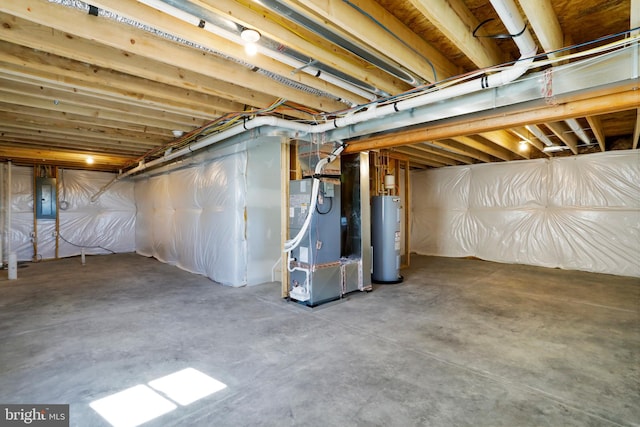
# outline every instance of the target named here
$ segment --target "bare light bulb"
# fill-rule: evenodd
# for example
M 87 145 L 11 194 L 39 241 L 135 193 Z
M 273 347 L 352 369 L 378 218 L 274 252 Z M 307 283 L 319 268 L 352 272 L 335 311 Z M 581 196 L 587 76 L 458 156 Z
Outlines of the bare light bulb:
M 94 162 L 94 160 L 92 156 L 87 156 L 85 161 L 86 161 L 87 164 L 92 165 Z
M 527 152 L 529 149 L 529 145 L 527 141 L 523 140 L 522 139 L 519 143 L 519 151 L 522 152 Z
M 245 51 L 249 56 L 253 56 L 257 54 L 258 48 L 256 44 L 254 43 L 248 43 L 246 44 L 245 45 Z

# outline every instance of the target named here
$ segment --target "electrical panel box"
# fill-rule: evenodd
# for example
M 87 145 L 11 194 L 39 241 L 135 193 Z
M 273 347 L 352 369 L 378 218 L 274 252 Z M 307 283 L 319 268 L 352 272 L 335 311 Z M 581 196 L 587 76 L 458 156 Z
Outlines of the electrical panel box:
M 39 219 L 55 219 L 57 214 L 56 203 L 56 178 L 36 178 L 36 197 L 35 201 L 36 207 L 36 217 Z

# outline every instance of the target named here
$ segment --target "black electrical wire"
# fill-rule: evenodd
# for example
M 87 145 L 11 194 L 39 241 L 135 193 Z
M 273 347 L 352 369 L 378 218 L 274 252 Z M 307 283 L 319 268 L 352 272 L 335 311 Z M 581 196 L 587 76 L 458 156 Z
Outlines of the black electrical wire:
M 324 211 L 325 212 L 320 211 L 318 207 L 319 205 L 320 204 L 316 203 L 316 212 L 321 215 L 325 215 L 331 212 L 331 211 L 333 207 L 333 197 L 325 197 L 323 196 L 325 200 L 328 199 L 329 199 L 329 206 L 328 210 Z
M 73 246 L 81 248 L 94 249 L 101 249 L 109 252 L 112 254 L 116 254 L 116 252 L 107 248 L 101 247 L 103 246 L 91 246 L 79 245 L 71 242 L 66 239 L 59 233 L 58 232 L 58 237 L 59 237 L 64 241 L 69 244 Z
M 504 39 L 512 39 L 519 36 L 523 34 L 527 28 L 527 23 L 524 27 L 519 33 L 515 34 L 506 34 L 484 35 L 478 35 L 476 34 L 479 29 L 486 24 L 494 20 L 493 18 L 489 18 L 480 23 L 474 30 L 472 33 L 473 37 L 478 38 Z

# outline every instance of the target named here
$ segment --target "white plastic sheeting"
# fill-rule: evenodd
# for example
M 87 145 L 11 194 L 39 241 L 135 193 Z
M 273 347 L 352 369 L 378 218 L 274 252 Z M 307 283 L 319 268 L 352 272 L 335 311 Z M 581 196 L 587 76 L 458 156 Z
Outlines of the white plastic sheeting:
M 246 151 L 220 158 L 187 168 L 135 181 L 135 196 L 138 209 L 136 229 L 136 249 L 139 254 L 153 257 L 191 272 L 205 275 L 215 281 L 224 284 L 238 286 L 246 284 L 247 243 L 245 237 L 246 174 L 247 156 Z
M 33 215 L 33 169 L 29 167 L 21 167 L 11 166 L 12 181 L 11 190 L 11 198 L 8 208 L 11 209 L 11 223 L 9 227 L 5 232 L 7 237 L 10 241 L 11 252 L 15 252 L 17 256 L 18 261 L 30 261 L 33 257 L 33 244 L 31 240 L 31 235 L 34 226 Z M 5 254 L 6 259 L 9 254 Z
M 84 247 L 86 254 L 101 254 L 115 252 L 133 252 L 135 248 L 134 232 L 135 228 L 135 207 L 132 182 L 118 182 L 94 204 L 89 198 L 116 175 L 109 173 L 60 169 L 58 179 L 60 205 L 67 208 L 59 210 L 59 235 L 69 241 L 59 240 L 59 258 L 79 255 Z M 11 224 L 7 232 L 10 242 L 12 252 L 16 252 L 19 261 L 31 261 L 34 257 L 32 235 L 34 231 L 33 192 L 33 168 L 12 166 Z M 55 219 L 37 219 L 37 260 L 55 258 Z
M 452 167 L 412 173 L 412 209 L 411 240 L 412 251 L 422 254 L 456 257 L 473 256 L 487 260 L 640 277 L 640 158 L 640 150 L 627 150 L 551 159 Z
M 134 195 L 134 183 L 130 181 L 118 181 L 96 201 L 91 203 L 91 196 L 114 178 L 115 174 L 100 172 L 72 170 L 60 170 L 58 178 L 59 198 L 60 203 L 59 216 L 60 225 L 59 256 L 66 257 L 80 254 L 82 246 L 87 254 L 103 254 L 112 252 L 121 253 L 135 251 L 135 223 L 136 209 Z
M 191 272 L 204 275 L 219 283 L 232 286 L 254 285 L 271 280 L 271 269 L 281 255 L 280 217 L 281 211 L 280 156 L 281 144 L 287 142 L 286 138 L 278 136 L 264 136 L 227 146 L 213 147 L 208 151 L 166 168 L 151 172 L 151 176 L 137 178 L 135 190 L 138 211 L 136 227 L 136 249 L 139 254 L 153 257 Z

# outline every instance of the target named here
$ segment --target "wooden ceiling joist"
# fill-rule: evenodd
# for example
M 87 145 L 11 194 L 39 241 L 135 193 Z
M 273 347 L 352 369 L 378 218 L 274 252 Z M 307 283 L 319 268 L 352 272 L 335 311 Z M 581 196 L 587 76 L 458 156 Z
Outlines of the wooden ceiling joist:
M 36 80 L 74 87 L 80 87 L 98 94 L 118 97 L 136 102 L 170 109 L 174 111 L 197 116 L 205 115 L 209 117 L 243 109 L 244 104 L 218 97 L 147 80 L 94 66 L 89 67 L 85 64 L 53 55 L 41 55 L 31 49 L 0 41 L 0 58 L 2 70 L 5 74 L 9 73 L 17 77 Z
M 178 122 L 139 116 L 130 116 L 125 113 L 115 111 L 105 110 L 87 105 L 78 105 L 70 103 L 61 104 L 60 101 L 56 104 L 54 99 L 49 99 L 25 94 L 7 93 L 0 89 L 0 99 L 5 103 L 24 106 L 46 110 L 50 110 L 96 118 L 103 118 L 115 121 L 129 121 L 138 125 L 169 129 L 174 129 L 195 128 L 203 125 L 204 121 L 196 121 L 190 126 Z
M 262 92 L 277 93 L 294 102 L 324 111 L 332 111 L 344 108 L 344 104 L 290 87 L 263 75 L 257 74 L 251 69 L 224 59 L 159 37 L 135 27 L 98 17 L 94 17 L 81 11 L 40 0 L 32 0 L 27 7 L 21 0 L 7 0 L 0 3 L 0 11 L 37 24 L 46 24 L 66 34 L 63 38 L 78 37 L 105 45 L 119 50 L 122 57 L 122 49 L 127 49 L 125 54 L 134 54 L 140 57 L 178 67 L 197 70 L 203 74 L 228 83 L 239 84 L 247 86 L 260 87 Z M 98 59 L 93 51 L 83 52 L 89 55 L 90 63 L 95 63 Z M 12 28 L 4 28 L 6 32 Z
M 548 122 L 544 125 L 551 130 L 565 145 L 569 147 L 574 154 L 578 154 L 578 150 L 577 148 L 578 142 L 578 138 L 565 123 L 561 122 Z
M 8 118 L 24 116 L 28 116 L 37 117 L 43 120 L 55 120 L 68 122 L 70 126 L 74 124 L 85 125 L 96 125 L 104 127 L 148 134 L 149 135 L 156 135 L 161 138 L 170 138 L 172 134 L 170 130 L 150 126 L 131 123 L 130 122 L 110 120 L 102 118 L 97 123 L 93 116 L 86 116 L 60 111 L 56 111 L 30 107 L 0 102 L 0 112 L 6 113 Z
M 523 10 L 529 22 L 544 51 L 549 52 L 563 48 L 565 45 L 564 35 L 553 7 L 551 0 L 519 0 L 519 3 Z M 557 55 L 549 55 L 553 57 Z
M 603 152 L 606 150 L 605 143 L 605 134 L 604 134 L 600 118 L 596 116 L 587 116 L 586 118 L 592 131 L 595 136 L 596 140 L 597 140 L 601 151 Z
M 508 132 L 503 130 L 495 130 L 497 131 L 492 131 L 480 133 L 479 135 L 487 139 L 497 145 L 505 149 L 510 151 L 518 156 L 527 159 L 531 158 L 528 152 L 523 152 L 520 148 L 519 139 Z
M 502 63 L 504 58 L 495 43 L 490 39 L 474 37 L 472 33 L 479 23 L 478 19 L 471 13 L 462 0 L 410 0 L 414 7 L 418 10 L 428 19 L 474 63 L 480 68 L 484 68 Z
M 58 165 L 68 164 L 73 166 L 85 164 L 87 154 L 61 150 L 50 150 L 40 149 L 36 150 L 4 147 L 0 145 L 0 156 L 14 161 L 18 163 L 22 162 L 31 163 L 54 163 Z M 91 154 L 94 160 L 94 164 L 92 165 L 92 169 L 105 170 L 111 171 L 118 167 L 122 167 L 130 161 L 130 158 L 111 155 Z
M 142 146 L 133 147 L 107 143 L 103 144 L 100 141 L 91 143 L 85 140 L 75 140 L 67 138 L 62 138 L 50 136 L 43 137 L 39 141 L 34 137 L 25 133 L 13 134 L 0 131 L 0 143 L 4 143 L 5 145 L 12 144 L 21 149 L 44 150 L 58 149 L 61 150 L 69 150 L 87 155 L 91 154 L 116 155 L 134 159 L 141 156 L 151 148 Z M 38 154 L 35 158 L 40 158 Z
M 484 152 L 470 147 L 453 140 L 447 139 L 433 141 L 430 143 L 462 155 L 467 156 L 476 160 L 487 163 L 488 163 L 494 160 L 491 156 Z
M 315 0 L 313 1 L 287 1 L 290 5 L 309 9 L 322 18 L 326 24 L 336 32 L 348 37 L 343 29 L 348 28 L 350 36 L 355 38 L 366 46 L 374 47 L 377 51 L 429 82 L 444 79 L 459 73 L 458 68 L 443 55 L 375 2 L 358 0 L 353 0 L 349 2 L 328 2 Z M 433 65 L 436 72 L 435 77 L 429 62 Z
M 204 47 L 211 48 L 220 53 L 241 60 L 254 66 L 291 79 L 301 84 L 309 86 L 321 91 L 335 94 L 339 97 L 350 100 L 355 103 L 363 103 L 368 100 L 343 89 L 303 73 L 292 73 L 293 68 L 289 66 L 263 55 L 250 56 L 246 54 L 243 47 L 224 38 L 212 32 L 204 31 L 196 26 L 192 25 L 140 3 L 127 0 L 94 0 L 91 4 L 132 20 Z M 262 20 L 261 31 L 269 22 Z M 299 37 L 290 33 L 290 37 Z
M 639 144 L 640 136 L 640 109 L 639 107 L 636 111 L 636 121 L 634 129 L 632 142 L 633 146 L 633 149 L 637 149 Z
M 437 163 L 444 166 L 449 166 L 458 165 L 459 163 L 449 158 L 419 150 L 410 146 L 406 146 L 402 147 L 395 147 L 394 150 L 395 151 L 406 155 L 412 159 L 417 159 L 426 160 Z
M 94 108 L 122 115 L 133 115 L 141 119 L 154 120 L 160 119 L 172 124 L 178 129 L 180 125 L 189 127 L 195 124 L 204 122 L 204 119 L 191 117 L 181 114 L 171 113 L 156 109 L 128 104 L 114 101 L 105 97 L 96 97 L 66 90 L 52 89 L 47 87 L 22 83 L 12 82 L 8 84 L 0 78 L 0 91 L 4 94 L 10 95 L 10 94 L 33 97 L 47 101 L 56 106 L 63 105 L 74 105 L 79 107 Z
M 458 154 L 448 150 L 427 145 L 420 143 L 409 146 L 409 147 L 428 153 L 451 159 L 465 164 L 470 164 L 474 163 L 474 159 L 472 157 L 460 154 Z

